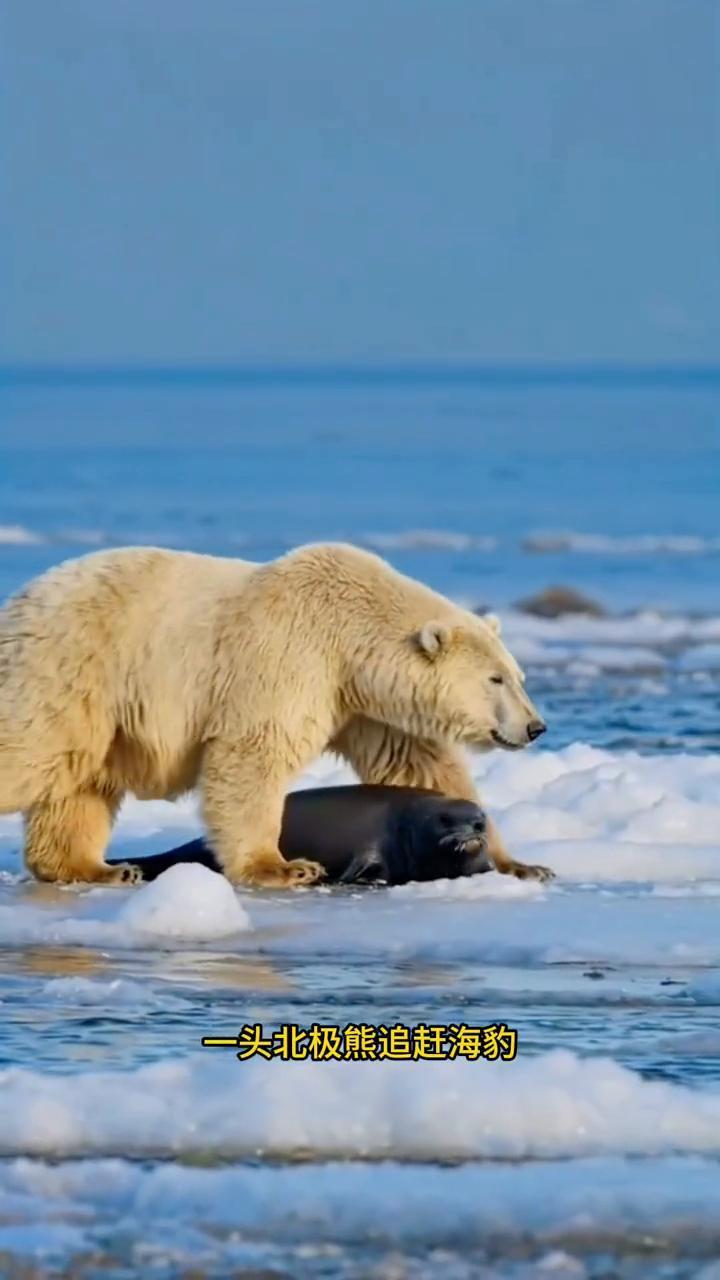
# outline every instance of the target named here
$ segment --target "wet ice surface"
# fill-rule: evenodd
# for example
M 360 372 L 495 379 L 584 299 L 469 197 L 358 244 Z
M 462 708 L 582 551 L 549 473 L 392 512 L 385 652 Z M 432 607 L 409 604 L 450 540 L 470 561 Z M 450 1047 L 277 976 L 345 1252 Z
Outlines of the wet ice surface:
M 576 743 L 559 751 L 476 757 L 474 773 L 518 856 L 554 866 L 559 878 L 549 887 L 496 876 L 392 889 L 313 889 L 290 894 L 234 891 L 205 868 L 181 867 L 141 889 L 57 889 L 21 879 L 15 819 L 0 821 L 3 1052 L 0 1097 L 0 1257 L 10 1277 L 31 1257 L 70 1276 L 129 1275 L 138 1269 L 164 1277 L 272 1272 L 293 1276 L 475 1275 L 482 1266 L 508 1274 L 601 1275 L 609 1259 L 620 1274 L 694 1275 L 720 1255 L 720 840 L 720 759 L 710 755 L 612 753 Z M 260 1023 L 268 1033 L 285 1023 L 510 1025 L 519 1031 L 516 1062 L 238 1062 L 232 1049 L 201 1049 L 202 1035 L 234 1035 L 243 1023 Z M 175 804 L 128 802 L 117 827 L 116 852 L 148 852 L 188 838 L 199 829 L 195 800 Z M 301 784 L 348 781 L 348 772 L 326 759 Z

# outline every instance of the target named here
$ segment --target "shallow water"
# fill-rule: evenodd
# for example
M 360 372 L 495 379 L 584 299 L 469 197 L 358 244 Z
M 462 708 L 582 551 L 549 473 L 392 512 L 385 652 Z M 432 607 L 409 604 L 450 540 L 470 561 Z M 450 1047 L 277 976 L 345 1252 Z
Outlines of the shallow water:
M 99 1277 L 277 1276 L 696 1275 L 720 1257 L 720 840 L 720 673 L 718 388 L 714 385 L 417 385 L 407 380 L 389 384 L 5 387 L 0 460 L 0 584 L 3 594 L 57 559 L 116 542 L 145 540 L 260 558 L 306 538 L 347 537 L 376 546 L 394 562 L 466 602 L 496 608 L 550 726 L 543 751 L 478 757 L 473 765 L 484 795 L 517 856 L 553 865 L 559 879 L 543 890 L 495 876 L 394 890 L 219 895 L 217 877 L 166 883 L 153 905 L 140 890 L 58 890 L 20 878 L 18 820 L 0 817 L 0 1274 Z M 519 1031 L 516 1062 L 238 1062 L 232 1049 L 202 1049 L 201 1036 L 313 1024 L 505 1024 Z M 116 831 L 116 851 L 149 851 L 177 843 L 199 830 L 196 806 L 190 798 L 175 805 L 128 803 Z M 511 609 L 516 599 L 556 580 L 577 587 L 606 605 L 610 618 L 541 622 Z M 332 761 L 321 761 L 302 782 L 349 780 Z

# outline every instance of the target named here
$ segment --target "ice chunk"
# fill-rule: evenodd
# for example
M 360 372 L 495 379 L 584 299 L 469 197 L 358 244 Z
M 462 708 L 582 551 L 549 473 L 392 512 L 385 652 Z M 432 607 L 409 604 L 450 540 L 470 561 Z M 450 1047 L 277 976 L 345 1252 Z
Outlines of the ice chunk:
M 222 937 L 249 929 L 250 922 L 229 881 L 224 877 L 198 864 L 171 867 L 153 882 L 139 888 L 124 905 L 118 922 L 127 926 L 133 933 L 145 936 L 201 941 Z

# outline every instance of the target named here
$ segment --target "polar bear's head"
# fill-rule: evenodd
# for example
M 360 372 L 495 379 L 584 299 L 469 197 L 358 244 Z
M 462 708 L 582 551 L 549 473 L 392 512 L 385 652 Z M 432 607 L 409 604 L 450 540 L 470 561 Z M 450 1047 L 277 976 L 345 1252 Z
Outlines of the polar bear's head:
M 403 638 L 403 657 L 383 670 L 379 661 L 368 664 L 364 683 L 376 705 L 367 711 L 416 737 L 456 742 L 484 750 L 494 746 L 513 751 L 528 745 L 545 731 L 545 724 L 525 690 L 523 672 L 501 640 L 499 624 L 493 616 L 481 618 L 458 608 L 442 616 L 429 619 Z

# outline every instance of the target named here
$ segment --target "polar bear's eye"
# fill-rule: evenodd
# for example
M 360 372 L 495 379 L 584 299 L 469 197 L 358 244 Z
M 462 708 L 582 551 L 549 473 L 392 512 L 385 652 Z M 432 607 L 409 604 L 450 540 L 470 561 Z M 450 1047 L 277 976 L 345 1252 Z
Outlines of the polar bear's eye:
M 499 675 L 494 675 L 489 677 L 490 681 L 491 682 L 498 685 L 503 685 L 504 681 L 503 677 Z

